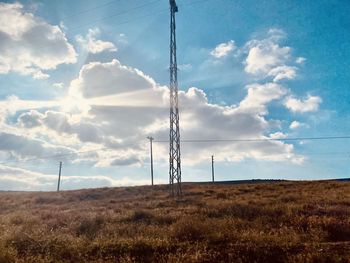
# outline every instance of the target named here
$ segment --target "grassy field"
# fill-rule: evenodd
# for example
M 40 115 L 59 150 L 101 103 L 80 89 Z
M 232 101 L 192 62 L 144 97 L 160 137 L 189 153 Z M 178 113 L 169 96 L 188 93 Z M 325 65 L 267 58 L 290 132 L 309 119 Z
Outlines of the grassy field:
M 0 193 L 0 262 L 191 262 L 350 262 L 350 182 L 279 182 L 275 183 L 241 184 L 237 185 L 184 184 L 184 196 L 180 199 L 169 198 L 166 186 L 148 187 L 110 188 L 50 193 Z

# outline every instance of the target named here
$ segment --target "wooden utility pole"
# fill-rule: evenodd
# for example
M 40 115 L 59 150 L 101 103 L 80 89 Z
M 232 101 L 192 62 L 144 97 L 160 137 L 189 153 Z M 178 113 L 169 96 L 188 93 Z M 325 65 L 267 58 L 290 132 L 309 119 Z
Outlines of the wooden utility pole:
M 148 140 L 149 138 L 150 144 L 150 154 L 151 170 L 151 183 L 153 187 L 154 184 L 153 169 L 153 142 L 154 138 L 152 137 L 147 137 Z
M 214 155 L 211 156 L 212 164 L 212 182 L 214 183 L 215 182 L 214 171 Z
M 57 192 L 59 192 L 60 188 L 61 173 L 62 169 L 62 162 L 60 162 L 59 165 L 59 175 L 58 179 Z

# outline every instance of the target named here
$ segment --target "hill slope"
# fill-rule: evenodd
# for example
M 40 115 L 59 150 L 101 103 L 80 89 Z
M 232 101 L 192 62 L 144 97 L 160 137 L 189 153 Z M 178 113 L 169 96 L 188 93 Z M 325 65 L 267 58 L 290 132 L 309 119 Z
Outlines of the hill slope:
M 51 193 L 0 193 L 0 262 L 179 262 L 350 262 L 350 184 L 346 182 L 333 182 L 282 182 L 232 185 L 210 184 L 185 184 L 183 199 L 175 199 L 168 197 L 166 186 L 147 187 L 109 188 Z

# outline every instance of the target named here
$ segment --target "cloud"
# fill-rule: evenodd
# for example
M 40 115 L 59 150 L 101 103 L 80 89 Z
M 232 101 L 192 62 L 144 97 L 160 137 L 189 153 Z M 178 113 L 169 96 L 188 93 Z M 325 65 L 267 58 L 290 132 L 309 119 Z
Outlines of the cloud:
M 296 76 L 297 67 L 288 65 L 286 64 L 290 62 L 291 52 L 291 48 L 287 46 L 280 46 L 279 42 L 287 35 L 281 30 L 275 29 L 271 29 L 268 33 L 268 37 L 263 39 L 256 39 L 249 41 L 246 45 L 248 55 L 247 56 L 244 62 L 245 66 L 245 71 L 250 74 L 264 78 L 268 77 L 272 77 L 274 82 L 277 82 L 283 79 L 294 79 Z
M 283 139 L 287 137 L 287 135 L 282 132 L 276 132 L 271 134 L 270 134 L 269 138 L 277 140 L 279 139 Z
M 81 101 L 74 101 L 79 104 L 84 103 L 89 105 L 87 111 L 83 113 L 73 113 L 48 110 L 43 113 L 36 111 L 28 111 L 21 114 L 18 118 L 18 126 L 37 134 L 49 136 L 56 138 L 65 135 L 73 136 L 79 141 L 74 145 L 83 145 L 87 143 L 104 146 L 106 150 L 97 152 L 86 159 L 99 167 L 133 165 L 141 165 L 148 156 L 148 146 L 145 139 L 147 135 L 151 135 L 158 139 L 168 139 L 168 110 L 169 92 L 168 88 L 160 86 L 150 77 L 146 75 L 140 70 L 122 65 L 117 59 L 106 63 L 94 62 L 83 66 L 78 78 L 72 81 L 70 87 L 70 94 L 80 94 Z M 281 100 L 287 92 L 286 88 L 276 83 L 248 85 L 246 97 L 237 105 L 222 106 L 210 103 L 204 91 L 195 87 L 179 92 L 179 99 L 181 103 L 181 112 L 180 117 L 182 138 L 197 139 L 225 139 L 269 138 L 270 131 L 278 128 L 278 123 L 274 120 L 267 120 L 268 106 L 273 100 Z M 185 164 L 191 165 L 201 163 L 214 152 L 218 160 L 233 160 L 249 158 L 282 161 L 296 161 L 299 157 L 293 153 L 293 146 L 281 142 L 269 141 L 254 143 L 235 142 L 223 145 L 222 143 L 184 144 L 182 154 Z M 155 147 L 155 153 L 160 160 L 166 161 L 168 157 L 168 144 L 160 144 Z
M 49 75 L 42 72 L 42 71 L 38 71 L 34 73 L 33 76 L 34 79 L 42 80 L 47 79 L 50 77 Z
M 301 127 L 303 125 L 301 123 L 297 121 L 293 121 L 290 125 L 289 128 L 292 129 L 297 129 Z
M 303 64 L 306 60 L 306 58 L 302 57 L 297 57 L 295 62 L 298 64 Z
M 302 113 L 310 112 L 314 112 L 318 110 L 319 109 L 319 105 L 322 103 L 322 99 L 318 96 L 311 96 L 309 95 L 306 99 L 302 100 L 294 97 L 289 97 L 285 100 L 284 104 L 286 108 L 293 112 Z
M 63 112 L 58 112 L 50 110 L 46 111 L 44 115 L 39 112 L 33 110 L 28 112 L 22 113 L 18 118 L 18 122 L 20 126 L 26 128 L 45 127 L 46 129 L 53 130 L 59 134 L 65 134 L 76 135 L 81 142 L 87 142 L 100 143 L 103 139 L 103 135 L 99 128 L 98 124 L 80 120 L 77 122 L 73 122 L 72 118 L 69 117 L 69 115 Z
M 221 58 L 225 57 L 236 48 L 233 40 L 231 40 L 226 43 L 222 43 L 216 46 L 215 49 L 210 52 L 211 55 L 216 58 Z
M 0 164 L 0 190 L 15 191 L 49 191 L 47 190 L 55 191 L 57 186 L 57 175 L 31 171 L 26 169 Z M 65 175 L 61 180 L 61 190 L 68 190 L 86 188 L 126 186 L 145 185 L 149 184 L 149 180 L 135 180 L 125 176 L 118 179 L 113 178 L 113 176 L 100 175 L 82 176 Z
M 118 36 L 118 40 L 117 40 L 119 44 L 125 45 L 128 44 L 128 41 L 127 37 L 124 33 L 120 33 Z
M 127 157 L 125 158 L 126 157 L 122 158 L 116 159 L 111 162 L 111 165 L 122 166 L 128 166 L 140 163 L 140 159 L 136 157 Z
M 117 49 L 115 45 L 111 42 L 99 40 L 96 38 L 100 35 L 100 31 L 97 27 L 93 29 L 89 29 L 88 33 L 87 33 L 86 37 L 84 37 L 80 35 L 76 36 L 76 38 L 77 42 L 81 44 L 84 49 L 93 54 L 102 53 L 100 52 L 107 51 L 113 52 L 117 51 Z
M 143 90 L 151 89 L 155 84 L 154 80 L 144 74 L 144 73 L 137 69 L 122 65 L 119 61 L 115 59 L 109 63 L 93 62 L 83 66 L 79 74 L 79 78 L 73 81 L 71 85 L 74 92 L 79 92 L 86 98 L 91 98 L 130 92 L 138 90 L 138 91 Z
M 270 72 L 273 68 L 283 63 L 289 55 L 290 51 L 290 47 L 280 47 L 279 45 L 272 43 L 262 43 L 256 42 L 250 49 L 248 55 L 246 59 L 246 66 L 245 68 L 246 72 L 253 74 L 265 73 L 266 74 Z
M 285 88 L 278 84 L 274 83 L 267 83 L 263 85 L 259 84 L 254 84 L 247 86 L 248 93 L 246 97 L 240 102 L 240 107 L 245 110 L 254 112 L 262 114 L 267 114 L 266 107 L 271 101 L 282 98 L 287 92 Z
M 96 175 L 94 176 L 71 176 L 65 177 L 62 181 L 62 189 L 68 190 L 86 188 L 112 187 L 130 186 L 149 185 L 149 180 L 145 180 L 139 179 L 135 180 L 128 177 L 123 177 L 119 179 L 114 179 L 112 175 L 107 176 L 103 175 Z
M 20 191 L 37 190 L 44 190 L 53 189 L 57 181 L 57 176 L 43 174 L 39 172 L 35 172 L 20 168 L 11 166 L 5 165 L 0 164 L 0 190 Z
M 286 66 L 279 66 L 272 69 L 268 72 L 268 75 L 273 77 L 273 81 L 276 82 L 277 82 L 283 79 L 294 79 L 296 76 L 296 67 Z
M 37 79 L 45 79 L 49 77 L 47 73 L 41 71 L 55 69 L 58 65 L 74 63 L 77 61 L 77 55 L 72 45 L 68 43 L 67 39 L 65 35 L 58 26 L 53 26 L 31 13 L 25 12 L 22 5 L 18 3 L 12 4 L 0 3 L 0 74 L 6 74 L 10 72 L 15 72 L 24 75 L 30 75 Z
M 12 151 L 15 158 L 27 158 L 32 155 L 48 154 L 45 150 L 49 149 L 53 152 L 65 151 L 72 154 L 69 161 L 78 165 L 82 163 L 94 166 L 98 169 L 111 166 L 129 166 L 140 167 L 149 157 L 149 147 L 146 137 L 150 134 L 158 140 L 167 140 L 169 129 L 169 88 L 160 85 L 153 79 L 140 70 L 123 64 L 116 59 L 109 62 L 92 62 L 82 66 L 78 76 L 69 84 L 67 96 L 53 105 L 40 108 L 33 102 L 27 102 L 27 109 L 24 102 L 16 98 L 13 103 L 4 105 L 18 105 L 5 113 L 12 118 L 12 124 L 3 119 L 7 136 L 2 138 L 14 147 L 10 149 L 1 144 L 3 152 Z M 288 64 L 291 60 L 290 48 L 282 47 L 277 43 L 284 36 L 282 32 L 270 31 L 266 40 L 248 41 L 247 60 L 253 47 L 259 47 L 262 51 L 269 50 L 263 57 L 274 57 L 268 62 L 257 63 L 255 67 L 257 74 L 262 74 L 266 82 L 253 83 L 245 86 L 246 95 L 234 105 L 219 105 L 208 100 L 207 95 L 202 89 L 195 87 L 179 91 L 181 134 L 181 139 L 247 139 L 256 138 L 260 139 L 283 138 L 288 135 L 282 131 L 282 119 L 271 119 L 269 115 L 270 106 L 286 107 L 295 112 L 295 102 L 292 107 L 289 100 L 293 99 L 303 104 L 310 104 L 310 98 L 303 100 L 295 99 L 292 92 L 279 80 L 295 78 L 297 68 L 295 64 Z M 305 158 L 295 153 L 294 146 L 285 142 L 263 140 L 254 142 L 232 141 L 234 142 L 183 143 L 181 148 L 184 165 L 194 165 L 206 162 L 208 157 L 215 153 L 217 161 L 241 161 L 247 159 L 270 161 L 285 161 L 301 164 Z M 168 162 L 168 143 L 154 143 L 154 153 L 156 162 Z M 84 185 L 80 177 L 71 181 L 72 185 Z M 85 154 L 77 154 L 77 151 L 92 151 Z M 109 182 L 102 178 L 99 182 Z M 19 144 L 28 149 L 24 151 Z M 69 145 L 74 145 L 75 149 L 71 149 Z M 35 151 L 30 148 L 40 149 Z M 104 149 L 98 151 L 93 149 Z
M 17 134 L 5 132 L 0 132 L 0 151 L 7 153 L 9 157 L 14 157 L 22 159 L 35 158 L 40 158 L 49 156 L 74 153 L 70 148 L 61 146 L 56 146 L 49 143 L 45 141 L 38 139 L 31 138 L 24 135 Z
M 266 108 L 271 101 L 280 99 L 286 91 L 283 87 L 273 83 L 262 85 L 256 84 L 247 87 L 248 93 L 238 106 L 221 106 L 209 103 L 203 91 L 195 88 L 189 89 L 187 93 L 181 93 L 180 101 L 185 105 L 192 105 L 194 106 L 182 110 L 181 124 L 183 129 L 182 138 L 209 139 L 215 138 L 224 140 L 228 138 L 239 139 L 259 138 L 264 139 L 269 137 L 268 131 L 275 129 L 278 125 L 274 121 L 270 121 L 266 119 L 267 112 Z M 195 164 L 205 161 L 211 154 L 215 153 L 217 159 L 222 161 L 243 160 L 247 158 L 251 158 L 259 160 L 290 161 L 298 163 L 299 157 L 293 153 L 293 146 L 277 141 L 264 141 L 255 143 L 254 142 L 208 143 L 186 144 L 183 149 L 184 162 L 187 164 Z
M 60 82 L 59 83 L 55 83 L 54 82 L 53 87 L 60 89 L 62 89 L 64 87 L 64 83 Z
M 181 71 L 191 71 L 193 68 L 194 67 L 190 64 L 180 64 L 179 66 L 178 64 L 178 69 Z

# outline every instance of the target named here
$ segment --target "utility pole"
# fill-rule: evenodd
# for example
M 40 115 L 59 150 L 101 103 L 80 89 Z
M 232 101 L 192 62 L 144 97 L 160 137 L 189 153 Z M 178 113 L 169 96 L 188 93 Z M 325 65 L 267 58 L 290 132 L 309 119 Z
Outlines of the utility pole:
M 176 43 L 176 32 L 175 13 L 179 11 L 175 0 L 169 0 L 170 4 L 170 71 L 170 131 L 169 138 L 170 136 L 169 155 L 169 179 L 170 193 L 173 197 L 175 195 L 179 196 L 182 194 L 181 181 L 181 166 L 180 143 L 180 137 L 179 116 L 178 93 L 177 68 Z
M 215 182 L 214 171 L 214 155 L 211 156 L 211 159 L 212 163 L 211 161 L 212 166 L 212 182 L 214 183 Z
M 60 162 L 59 165 L 59 175 L 58 179 L 57 192 L 59 192 L 60 188 L 61 173 L 62 169 L 62 162 Z
M 149 139 L 150 143 L 150 154 L 151 170 L 151 183 L 153 187 L 154 183 L 153 170 L 153 142 L 154 138 L 150 136 L 146 138 Z

